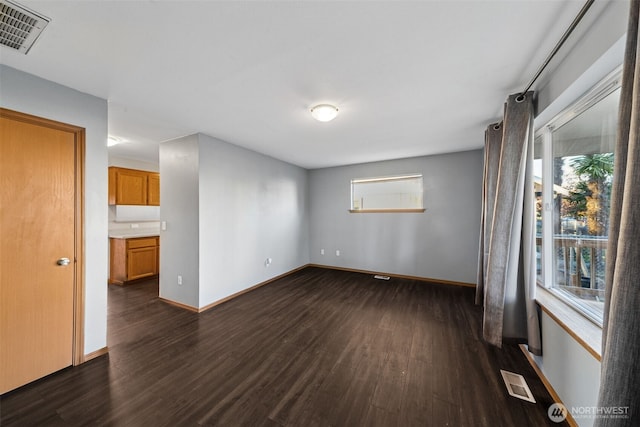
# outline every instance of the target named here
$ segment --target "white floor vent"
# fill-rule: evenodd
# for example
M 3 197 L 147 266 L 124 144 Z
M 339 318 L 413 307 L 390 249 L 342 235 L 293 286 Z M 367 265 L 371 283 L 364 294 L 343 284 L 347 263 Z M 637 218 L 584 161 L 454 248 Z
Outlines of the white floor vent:
M 502 376 L 509 394 L 509 395 L 529 402 L 536 403 L 534 398 L 523 376 L 518 374 L 503 370 L 500 370 Z
M 0 0 L 0 44 L 16 50 L 25 54 L 29 51 L 44 29 L 51 20 L 10 0 Z

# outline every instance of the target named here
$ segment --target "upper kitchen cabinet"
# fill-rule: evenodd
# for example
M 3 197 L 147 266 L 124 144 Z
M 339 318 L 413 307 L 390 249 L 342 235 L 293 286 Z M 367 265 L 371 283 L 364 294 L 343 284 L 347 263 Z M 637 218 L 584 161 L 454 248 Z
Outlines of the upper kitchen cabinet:
M 160 206 L 160 179 L 158 173 L 117 167 L 116 167 L 109 167 L 109 205 L 145 205 Z
M 158 173 L 149 172 L 147 182 L 148 186 L 147 197 L 147 205 L 160 206 L 160 178 Z

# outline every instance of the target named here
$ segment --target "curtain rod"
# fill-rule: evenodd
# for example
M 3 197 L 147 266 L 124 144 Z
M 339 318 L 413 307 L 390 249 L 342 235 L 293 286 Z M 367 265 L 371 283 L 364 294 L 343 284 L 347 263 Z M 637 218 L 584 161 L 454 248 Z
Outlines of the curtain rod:
M 584 5 L 569 27 L 555 46 L 542 65 L 538 70 L 532 79 L 524 90 L 519 94 L 522 95 L 527 93 L 527 92 L 537 80 L 548 65 L 566 41 L 582 19 L 594 2 L 596 0 L 588 0 Z

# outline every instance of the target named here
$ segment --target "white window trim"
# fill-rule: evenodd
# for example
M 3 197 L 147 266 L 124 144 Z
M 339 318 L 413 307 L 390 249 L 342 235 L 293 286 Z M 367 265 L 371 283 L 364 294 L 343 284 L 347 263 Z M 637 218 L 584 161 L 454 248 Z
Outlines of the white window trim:
M 420 213 L 425 212 L 424 203 L 424 190 L 423 173 L 410 173 L 408 174 L 374 177 L 352 179 L 350 183 L 350 207 L 349 212 L 354 213 Z M 420 198 L 421 207 L 407 208 L 376 208 L 370 209 L 364 208 L 354 208 L 354 184 L 393 181 L 399 181 L 417 179 L 415 178 L 420 178 L 422 186 Z
M 556 294 L 551 292 L 540 285 L 537 290 L 536 301 L 540 308 L 595 358 L 599 361 L 601 360 L 602 334 L 602 327 L 585 320 L 584 314 L 574 309 L 563 300 L 559 299 Z
M 548 291 L 552 295 L 595 325 L 601 331 L 603 323 L 601 315 L 586 304 L 581 303 L 579 298 L 571 296 L 561 289 L 554 287 L 554 282 L 552 266 L 553 243 L 552 214 L 553 187 L 543 183 L 553 182 L 553 167 L 549 159 L 553 158 L 552 135 L 553 130 L 560 127 L 591 107 L 613 92 L 621 86 L 622 72 L 622 66 L 620 65 L 584 94 L 549 121 L 536 130 L 535 136 L 542 139 L 543 166 L 542 175 L 543 184 L 542 188 L 542 244 L 541 263 L 543 284 L 538 281 L 538 285 Z

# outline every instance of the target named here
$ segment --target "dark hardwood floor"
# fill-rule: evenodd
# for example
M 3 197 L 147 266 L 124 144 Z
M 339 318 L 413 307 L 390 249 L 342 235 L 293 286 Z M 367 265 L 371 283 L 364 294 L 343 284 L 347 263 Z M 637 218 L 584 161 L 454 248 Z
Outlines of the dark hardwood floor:
M 148 281 L 124 287 L 109 286 L 109 355 L 57 373 L 0 397 L 1 426 L 195 426 L 199 425 L 250 426 L 558 426 L 547 418 L 547 409 L 553 401 L 517 346 L 491 347 L 481 340 L 481 309 L 473 305 L 473 289 L 392 278 L 389 282 L 376 280 L 369 275 L 309 267 L 198 315 L 162 302 L 157 298 L 157 281 Z M 500 368 L 523 374 L 537 399 L 536 405 L 508 396 L 499 372 Z

